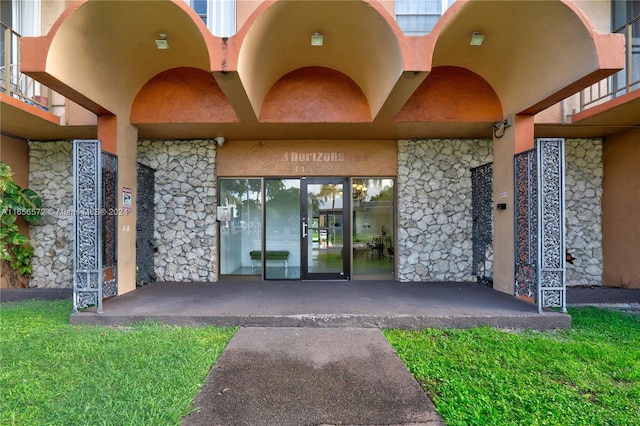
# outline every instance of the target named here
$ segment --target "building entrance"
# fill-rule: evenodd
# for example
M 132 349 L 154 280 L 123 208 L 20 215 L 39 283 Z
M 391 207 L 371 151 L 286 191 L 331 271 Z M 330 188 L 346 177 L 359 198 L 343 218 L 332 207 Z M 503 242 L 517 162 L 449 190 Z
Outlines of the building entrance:
M 283 179 L 265 179 L 265 218 L 264 249 L 261 253 L 265 279 L 350 279 L 349 236 L 349 194 L 348 180 L 344 178 L 304 178 L 296 179 L 287 178 Z
M 310 177 L 288 178 L 255 178 L 251 179 L 221 178 L 219 182 L 220 194 L 220 208 L 225 211 L 219 215 L 220 275 L 257 275 L 266 280 L 346 280 L 362 278 L 394 279 L 394 197 L 394 179 L 385 178 Z

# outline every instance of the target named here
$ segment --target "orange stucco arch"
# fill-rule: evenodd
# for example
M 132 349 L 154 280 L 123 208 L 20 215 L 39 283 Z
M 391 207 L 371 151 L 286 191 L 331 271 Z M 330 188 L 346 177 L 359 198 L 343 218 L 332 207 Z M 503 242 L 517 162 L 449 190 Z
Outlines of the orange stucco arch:
M 282 1 L 267 3 L 255 12 L 238 35 L 241 43 L 238 54 L 237 71 L 244 84 L 250 101 L 257 116 L 261 116 L 261 108 L 268 91 L 283 76 L 293 70 L 305 67 L 320 66 L 336 70 L 348 76 L 361 88 L 369 103 L 372 116 L 380 109 L 389 93 L 403 71 L 404 65 L 404 55 L 397 25 L 381 8 L 378 2 L 350 1 L 327 2 L 323 1 Z M 310 37 L 315 30 L 324 35 L 324 46 L 316 47 L 310 45 Z
M 260 122 L 308 122 L 312 123 L 331 122 L 367 122 L 371 120 L 368 102 L 359 87 L 347 76 L 337 71 L 322 67 L 306 67 L 291 72 L 281 78 L 271 89 L 264 100 Z
M 36 68 L 34 75 L 53 88 L 64 93 L 69 92 L 68 88 L 59 89 L 61 85 L 71 86 L 74 93 L 71 97 L 82 105 L 99 114 L 106 110 L 120 114 L 124 108 L 127 113 L 133 99 L 143 85 L 153 76 L 167 69 L 185 66 L 208 69 L 210 65 L 210 49 L 212 36 L 198 15 L 183 1 L 97 1 L 81 0 L 71 4 L 58 19 L 46 36 L 24 41 L 23 51 L 31 51 L 35 53 L 23 59 L 22 66 L 27 69 Z M 167 35 L 170 49 L 163 51 L 156 48 L 155 41 L 161 33 Z M 38 47 L 32 44 L 37 39 Z M 47 70 L 42 75 L 37 72 Z
M 479 75 L 493 87 L 501 102 L 506 116 L 521 113 L 534 114 L 582 88 L 584 79 L 600 80 L 618 66 L 614 58 L 621 47 L 622 39 L 616 35 L 598 34 L 573 2 L 564 0 L 542 1 L 528 0 L 492 2 L 458 0 L 443 16 L 434 29 L 432 35 L 436 38 L 433 54 L 432 66 L 455 66 L 468 69 Z M 471 34 L 476 31 L 484 35 L 485 39 L 481 46 L 470 46 Z
M 179 123 L 239 122 L 237 116 L 215 80 L 209 72 L 200 69 L 180 67 L 162 72 L 147 82 L 136 96 L 132 106 L 130 120 L 132 124 Z
M 466 69 L 448 66 L 435 67 L 406 104 L 395 119 L 396 122 L 487 122 L 491 123 L 502 120 L 503 113 L 500 101 L 493 89 L 486 81 L 476 74 Z
M 223 121 L 225 135 L 256 136 L 267 131 L 275 138 L 280 130 L 270 122 L 267 130 L 259 122 L 267 96 L 279 81 L 292 71 L 312 67 L 332 69 L 350 78 L 361 91 L 369 108 L 369 118 L 349 129 L 360 134 L 406 137 L 424 137 L 425 127 L 409 125 L 415 121 L 395 120 L 399 113 L 405 114 L 421 85 L 433 68 L 467 69 L 489 84 L 499 100 L 504 116 L 536 113 L 564 97 L 606 76 L 623 65 L 623 38 L 618 35 L 596 33 L 572 2 L 513 0 L 494 2 L 458 0 L 443 16 L 430 35 L 410 38 L 401 33 L 391 13 L 378 1 L 258 1 L 254 12 L 235 36 L 227 38 L 214 37 L 191 8 L 182 0 L 134 1 L 82 1 L 71 4 L 45 37 L 22 38 L 22 70 L 97 114 L 112 113 L 128 121 L 135 98 L 146 84 L 169 69 L 198 69 L 213 75 L 221 92 L 237 116 L 237 121 Z M 480 31 L 486 36 L 483 46 L 468 46 L 472 31 Z M 170 50 L 157 50 L 154 40 L 161 33 L 167 34 Z M 310 36 L 316 30 L 326 36 L 323 47 L 310 46 Z M 293 134 L 305 139 L 312 130 L 301 121 Z M 181 127 L 170 130 L 187 136 L 193 134 Z M 208 118 L 214 124 L 220 117 L 213 115 Z M 326 134 L 345 130 L 337 126 Z

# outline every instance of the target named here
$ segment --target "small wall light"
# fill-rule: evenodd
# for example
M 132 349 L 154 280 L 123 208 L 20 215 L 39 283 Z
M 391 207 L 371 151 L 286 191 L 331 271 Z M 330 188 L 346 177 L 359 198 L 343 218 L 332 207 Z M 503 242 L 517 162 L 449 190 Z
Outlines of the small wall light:
M 311 37 L 311 45 L 314 46 L 322 46 L 323 44 L 323 36 L 322 34 L 318 32 L 314 32 Z
M 473 33 L 471 38 L 470 45 L 474 46 L 478 46 L 482 45 L 484 39 L 484 35 L 482 35 L 478 32 L 477 31 Z
M 160 35 L 159 33 L 159 38 L 155 40 L 157 48 L 161 50 L 165 50 L 170 48 L 169 47 L 167 39 L 167 35 L 163 33 L 161 33 Z

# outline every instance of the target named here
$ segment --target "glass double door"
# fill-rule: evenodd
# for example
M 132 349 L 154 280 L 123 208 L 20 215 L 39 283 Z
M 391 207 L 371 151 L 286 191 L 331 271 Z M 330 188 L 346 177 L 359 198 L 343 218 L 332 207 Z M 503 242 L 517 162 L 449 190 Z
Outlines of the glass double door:
M 296 280 L 351 279 L 394 279 L 395 257 L 395 220 L 395 180 L 391 178 L 368 177 L 346 178 L 220 178 L 219 183 L 219 207 L 225 211 L 218 212 L 220 247 L 220 276 L 246 275 L 271 280 L 287 279 Z
M 265 179 L 265 234 L 263 255 L 264 279 L 294 279 L 311 280 L 334 279 L 350 279 L 350 230 L 349 201 L 351 196 L 347 178 L 303 178 L 299 179 Z

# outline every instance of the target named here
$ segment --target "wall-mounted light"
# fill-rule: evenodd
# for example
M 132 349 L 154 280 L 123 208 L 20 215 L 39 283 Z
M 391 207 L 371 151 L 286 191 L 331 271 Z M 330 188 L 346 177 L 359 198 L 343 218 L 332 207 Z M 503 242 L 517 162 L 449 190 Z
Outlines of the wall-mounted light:
M 314 46 L 322 46 L 323 44 L 323 36 L 322 34 L 318 32 L 314 32 L 311 37 L 311 45 Z
M 472 33 L 471 42 L 470 40 L 470 45 L 474 46 L 478 46 L 482 45 L 484 39 L 484 35 L 483 35 L 476 31 L 477 32 Z
M 170 48 L 169 47 L 167 39 L 167 35 L 163 33 L 159 33 L 159 38 L 155 40 L 157 48 L 161 50 L 165 50 Z

